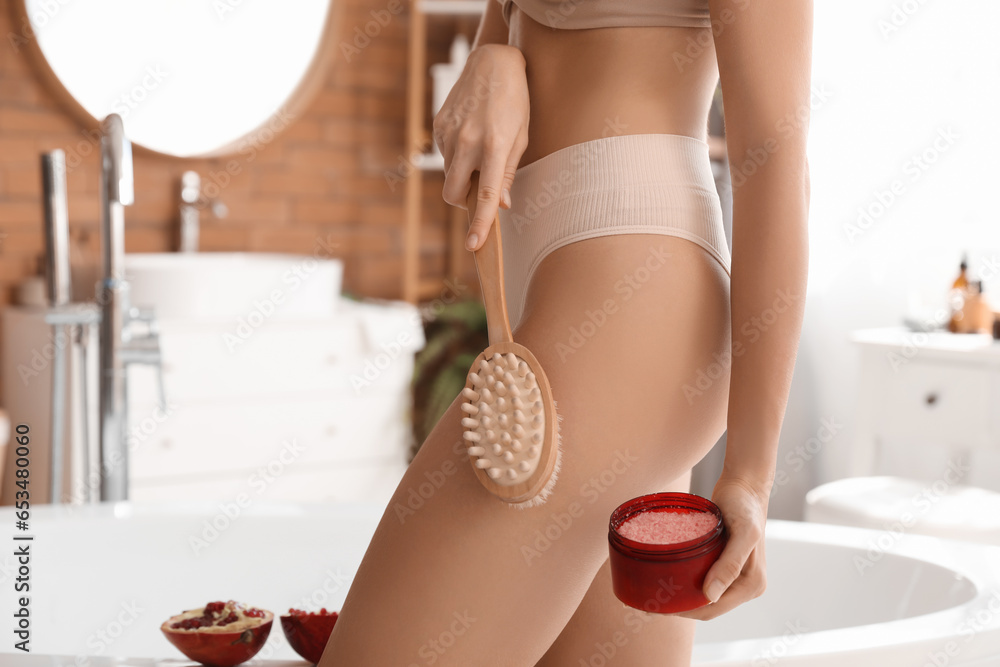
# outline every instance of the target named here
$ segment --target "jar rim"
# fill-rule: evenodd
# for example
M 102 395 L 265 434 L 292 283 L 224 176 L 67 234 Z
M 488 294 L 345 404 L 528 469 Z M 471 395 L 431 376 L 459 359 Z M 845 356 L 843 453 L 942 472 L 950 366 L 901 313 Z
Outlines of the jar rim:
M 674 559 L 681 559 L 695 556 L 714 547 L 717 541 L 722 538 L 725 528 L 721 511 L 715 503 L 708 499 L 694 494 L 675 492 L 661 492 L 634 498 L 623 503 L 612 512 L 609 522 L 609 539 L 616 547 L 622 547 L 635 555 Z M 618 530 L 621 525 L 633 517 L 648 511 L 660 511 L 669 508 L 674 508 L 716 515 L 717 522 L 714 528 L 699 536 L 688 541 L 666 544 L 654 544 L 636 541 L 622 535 Z

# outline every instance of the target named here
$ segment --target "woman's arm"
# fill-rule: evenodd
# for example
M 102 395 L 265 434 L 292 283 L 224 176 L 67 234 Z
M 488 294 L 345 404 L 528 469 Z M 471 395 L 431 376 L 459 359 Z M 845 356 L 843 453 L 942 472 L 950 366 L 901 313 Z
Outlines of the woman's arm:
M 730 544 L 706 578 L 706 595 L 719 600 L 693 617 L 712 618 L 762 593 L 765 587 L 763 534 L 768 500 L 773 482 L 779 433 L 787 402 L 803 316 L 808 259 L 807 226 L 809 183 L 806 147 L 809 114 L 813 0 L 710 0 L 724 101 L 726 134 L 733 188 L 733 254 L 731 290 L 732 359 L 726 452 L 723 471 L 714 493 L 731 531 Z
M 486 8 L 484 12 L 472 45 L 472 49 L 484 44 L 495 44 L 508 45 L 509 31 L 501 13 L 501 4 L 496 0 L 486 0 Z
M 773 479 L 778 437 L 785 410 L 803 316 L 808 256 L 807 233 L 809 182 L 806 149 L 810 95 L 812 0 L 772 0 L 750 4 L 750 0 L 711 0 L 713 18 L 728 8 L 736 18 L 718 34 L 716 42 L 725 106 L 726 136 L 733 187 L 733 231 L 732 300 L 733 353 L 725 474 L 741 478 L 767 497 Z
M 498 0 L 488 0 L 463 72 L 433 120 L 433 136 L 444 157 L 445 179 L 442 196 L 448 204 L 465 209 L 473 171 L 480 171 L 476 216 L 467 233 L 466 248 L 475 251 L 484 243 L 499 207 L 510 208 L 510 190 L 518 163 L 526 148 L 529 111 L 525 60 L 519 48 L 508 45 L 508 28 L 502 16 Z

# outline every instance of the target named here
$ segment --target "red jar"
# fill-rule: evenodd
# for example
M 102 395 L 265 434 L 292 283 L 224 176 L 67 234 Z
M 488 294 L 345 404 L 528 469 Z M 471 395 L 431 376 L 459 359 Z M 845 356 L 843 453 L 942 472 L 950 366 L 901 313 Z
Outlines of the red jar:
M 702 591 L 707 572 L 720 555 L 728 539 L 720 509 L 712 501 L 696 495 L 684 493 L 656 493 L 629 500 L 618 507 L 611 515 L 609 529 L 610 563 L 613 589 L 617 598 L 631 607 L 653 613 L 674 613 L 693 609 L 709 604 Z M 715 526 L 704 534 L 692 540 L 670 544 L 649 544 L 628 539 L 619 533 L 619 529 L 626 521 L 644 512 L 709 513 L 717 518 Z

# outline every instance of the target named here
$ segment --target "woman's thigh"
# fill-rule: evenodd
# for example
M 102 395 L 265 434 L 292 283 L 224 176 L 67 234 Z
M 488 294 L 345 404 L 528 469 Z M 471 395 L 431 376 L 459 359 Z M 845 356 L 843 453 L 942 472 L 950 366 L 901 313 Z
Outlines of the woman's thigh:
M 728 279 L 703 250 L 684 240 L 657 235 L 629 235 L 591 239 L 560 248 L 542 262 L 529 289 L 526 314 L 514 337 L 534 352 L 550 379 L 561 421 L 562 469 L 546 504 L 525 510 L 512 508 L 482 489 L 462 449 L 459 400 L 455 401 L 422 446 L 390 502 L 355 579 L 321 666 L 448 665 L 535 665 L 571 619 L 607 557 L 606 529 L 609 513 L 624 500 L 657 489 L 688 471 L 708 450 L 724 429 L 729 374 L 707 383 L 698 378 L 729 349 Z
M 605 559 L 574 615 L 536 667 L 583 667 L 606 664 L 615 661 L 635 667 L 649 666 L 664 667 L 689 665 L 696 621 L 679 617 L 650 614 L 626 607 L 614 596 L 611 585 L 609 560 Z M 707 299 L 722 298 L 718 303 L 728 306 L 727 280 L 718 266 L 701 249 L 686 241 L 670 239 L 671 255 L 682 264 L 687 263 L 677 253 L 702 255 L 702 262 L 688 274 L 687 280 L 722 287 L 721 291 L 710 290 Z M 722 371 L 722 384 L 728 388 L 728 365 L 723 362 L 714 367 L 709 363 L 687 389 L 681 384 L 682 393 L 686 392 L 686 402 L 693 406 L 702 400 L 701 387 Z M 689 467 L 682 475 L 646 489 L 644 493 L 659 491 L 690 491 L 691 471 Z M 642 273 L 629 280 L 623 277 L 616 294 L 622 299 L 639 295 Z M 636 250 L 641 253 L 642 245 L 629 243 L 627 237 L 620 237 L 624 243 L 607 249 L 619 257 L 629 254 L 636 266 Z M 708 426 L 706 443 L 710 447 L 721 432 L 718 422 L 714 428 Z M 721 355 L 724 361 L 728 339 L 721 338 L 712 343 L 710 335 L 706 335 L 709 346 L 722 344 Z M 711 412 L 718 409 L 720 397 L 712 397 L 701 408 Z M 643 243 L 652 251 L 659 239 L 645 235 Z M 539 285 L 532 296 L 543 298 L 548 289 Z M 638 301 L 633 305 L 640 309 L 656 305 L 648 299 L 645 305 Z M 615 278 L 622 267 L 614 267 L 607 279 Z M 695 291 L 690 294 L 694 298 L 704 298 Z M 713 420 L 710 416 L 705 422 L 711 426 Z M 687 305 L 684 310 L 697 313 Z
M 627 665 L 631 667 L 689 667 L 694 638 L 696 621 L 676 616 L 653 614 L 627 607 L 614 596 L 609 562 L 606 558 L 586 594 L 572 617 L 556 640 L 535 667 L 599 667 L 605 665 Z M 655 490 L 660 491 L 688 492 L 690 488 L 691 470 L 680 478 Z

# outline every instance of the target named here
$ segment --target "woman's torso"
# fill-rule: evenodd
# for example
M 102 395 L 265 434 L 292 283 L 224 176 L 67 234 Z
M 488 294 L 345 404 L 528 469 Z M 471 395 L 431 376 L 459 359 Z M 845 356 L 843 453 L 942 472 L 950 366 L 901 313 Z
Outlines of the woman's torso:
M 554 151 L 578 143 L 617 134 L 659 133 L 688 135 L 705 141 L 707 118 L 718 75 L 711 28 L 698 28 L 634 26 L 587 29 L 558 29 L 537 22 L 515 5 L 511 6 L 508 43 L 521 49 L 526 61 L 530 104 L 529 144 L 518 166 L 526 165 Z

